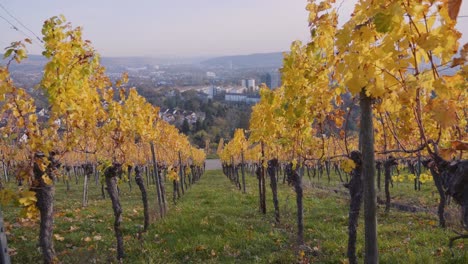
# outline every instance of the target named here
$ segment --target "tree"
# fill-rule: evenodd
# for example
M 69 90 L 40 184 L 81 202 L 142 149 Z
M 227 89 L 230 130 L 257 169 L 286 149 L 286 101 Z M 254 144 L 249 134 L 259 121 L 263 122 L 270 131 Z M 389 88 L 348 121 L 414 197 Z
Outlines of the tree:
M 188 135 L 190 132 L 190 126 L 187 119 L 184 118 L 184 120 L 181 127 L 181 132 L 184 134 Z
M 122 85 L 128 81 L 126 73 L 113 87 L 89 41 L 83 41 L 81 28 L 74 28 L 61 17 L 53 17 L 45 21 L 42 31 L 44 35 L 44 55 L 47 60 L 39 87 L 47 96 L 50 111 L 49 118 L 39 120 L 35 102 L 26 90 L 16 87 L 10 76 L 8 67 L 13 60 L 19 62 L 26 57 L 25 45 L 21 42 L 15 42 L 6 50 L 5 57 L 10 59 L 6 67 L 0 66 L 0 97 L 2 113 L 8 122 L 0 128 L 1 135 L 12 135 L 1 138 L 1 147 L 16 148 L 22 158 L 14 157 L 19 167 L 18 178 L 25 187 L 18 190 L 18 204 L 22 206 L 25 217 L 32 218 L 40 216 L 39 243 L 45 263 L 58 263 L 54 247 L 53 235 L 55 182 L 61 162 L 68 170 L 70 162 L 83 165 L 86 175 L 92 174 L 93 168 L 88 157 L 92 155 L 101 165 L 115 217 L 114 227 L 117 243 L 117 258 L 120 262 L 124 255 L 122 228 L 122 211 L 117 185 L 117 177 L 122 174 L 122 168 L 128 169 L 130 177 L 130 168 L 136 168 L 136 181 L 141 190 L 144 209 L 144 228 L 148 228 L 149 220 L 148 205 L 144 183 L 139 166 L 147 162 L 145 156 L 139 151 L 150 146 L 153 141 L 158 142 L 159 156 L 167 158 L 162 162 L 176 164 L 181 168 L 185 166 L 187 173 L 191 169 L 190 179 L 198 179 L 202 172 L 201 167 L 205 158 L 203 150 L 191 147 L 187 138 L 178 132 L 176 128 L 158 119 L 159 109 L 153 107 L 133 89 L 124 89 Z M 164 202 L 164 194 L 158 185 L 158 196 Z M 158 167 L 153 158 L 154 169 L 157 176 Z M 162 184 L 161 176 L 157 178 L 157 183 Z M 17 140 L 17 135 L 22 135 L 21 140 Z
M 239 115 L 239 123 L 238 128 L 247 129 L 248 129 L 249 125 L 249 121 L 250 117 L 249 113 L 245 111 L 241 111 Z
M 337 63 L 337 82 L 343 84 L 342 89 L 348 89 L 355 97 L 359 95 L 361 112 L 360 142 L 363 158 L 362 167 L 364 194 L 365 232 L 365 263 L 378 263 L 375 183 L 373 105 L 375 101 L 385 105 L 382 109 L 392 122 L 399 122 L 394 128 L 400 127 L 408 132 L 405 137 L 418 133 L 417 137 L 437 165 L 440 157 L 437 153 L 438 143 L 443 135 L 447 136 L 451 133 L 449 127 L 455 123 L 456 119 L 445 116 L 444 120 L 437 125 L 427 119 L 423 105 L 428 109 L 437 104 L 437 109 L 447 109 L 448 104 L 461 101 L 447 98 L 447 92 L 437 88 L 449 89 L 449 83 L 440 76 L 437 68 L 451 61 L 458 49 L 457 39 L 461 36 L 454 28 L 455 19 L 449 15 L 452 10 L 447 1 L 377 1 L 363 0 L 358 2 L 351 18 L 336 34 Z M 399 142 L 398 148 L 405 153 L 408 149 Z M 451 95 L 459 95 L 458 91 L 452 89 Z M 429 69 L 425 69 L 424 62 L 430 63 Z M 436 18 L 440 19 L 440 23 L 435 23 Z M 393 129 L 393 135 L 397 135 L 397 131 Z M 440 172 L 443 166 L 438 166 Z
M 38 121 L 34 100 L 28 95 L 26 91 L 15 87 L 9 76 L 7 68 L 2 67 L 0 72 L 1 98 L 7 102 L 3 105 L 5 113 L 12 113 L 9 117 L 9 125 L 5 129 L 18 132 L 23 131 L 28 138 L 22 143 L 29 161 L 22 169 L 26 172 L 22 175 L 32 175 L 24 178 L 25 182 L 32 182 L 28 195 L 35 195 L 37 203 L 31 203 L 31 197 L 19 201 L 26 207 L 29 217 L 34 217 L 35 212 L 39 211 L 40 217 L 40 229 L 39 240 L 45 263 L 53 263 L 57 261 L 53 241 L 54 192 L 54 183 L 60 159 L 66 153 L 77 147 L 78 140 L 83 133 L 88 133 L 102 112 L 97 90 L 106 85 L 108 80 L 103 74 L 104 70 L 99 64 L 99 58 L 90 45 L 81 39 L 81 30 L 66 23 L 63 17 L 53 17 L 45 21 L 43 28 L 45 50 L 43 54 L 48 60 L 45 67 L 40 87 L 47 95 L 50 106 L 50 117 L 44 125 Z M 19 41 L 7 49 L 5 56 L 10 56 L 19 62 L 26 57 L 24 47 Z
M 206 128 L 202 126 L 204 125 L 203 124 L 201 120 L 199 119 L 201 118 L 197 118 L 197 119 L 194 126 L 192 130 L 193 133 L 195 133 L 201 130 L 203 130 Z
M 205 144 L 206 140 L 208 137 L 208 135 L 206 131 L 205 130 L 201 130 L 193 134 L 193 143 L 200 148 L 204 148 L 206 147 Z

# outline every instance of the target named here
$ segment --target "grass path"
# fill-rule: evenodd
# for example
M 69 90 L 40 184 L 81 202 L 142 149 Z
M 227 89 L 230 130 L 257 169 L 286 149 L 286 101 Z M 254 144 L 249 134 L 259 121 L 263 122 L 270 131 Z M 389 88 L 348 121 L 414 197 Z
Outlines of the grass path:
M 295 257 L 289 249 L 289 241 L 284 240 L 287 234 L 276 229 L 272 223 L 257 212 L 257 200 L 255 196 L 247 194 L 243 194 L 238 190 L 218 171 L 208 171 L 201 181 L 192 187 L 165 219 L 155 226 L 155 232 L 150 232 L 149 237 L 153 236 L 159 244 L 157 254 L 151 253 L 149 261 L 160 261 L 166 263 L 239 263 L 258 262 L 265 263 L 270 262 L 291 263 Z M 168 230 L 171 232 L 160 232 L 156 230 Z M 151 242 L 147 242 L 146 246 L 152 247 Z

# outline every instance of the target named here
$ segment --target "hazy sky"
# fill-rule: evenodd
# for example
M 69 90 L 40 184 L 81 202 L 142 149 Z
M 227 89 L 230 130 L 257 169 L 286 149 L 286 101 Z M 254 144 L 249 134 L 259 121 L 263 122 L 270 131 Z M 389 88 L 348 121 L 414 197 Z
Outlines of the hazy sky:
M 62 14 L 75 26 L 82 26 L 84 30 L 84 37 L 92 41 L 94 46 L 101 55 L 108 56 L 203 56 L 228 55 L 283 51 L 288 50 L 291 42 L 296 39 L 307 41 L 309 37 L 307 22 L 306 0 L 104 0 L 0 0 L 1 4 L 14 16 L 36 34 L 40 36 L 43 21 L 52 16 Z M 6 18 L 27 34 L 33 36 L 31 32 L 23 28 L 0 7 L 0 47 L 6 47 L 10 42 L 26 38 L 23 34 L 13 29 L 3 18 Z M 459 18 L 459 30 L 464 34 L 462 43 L 468 42 L 468 18 Z M 345 17 L 349 15 L 356 0 L 344 0 L 340 13 Z M 459 15 L 468 15 L 468 0 L 465 0 Z M 30 52 L 36 54 L 42 50 L 36 45 L 29 47 Z

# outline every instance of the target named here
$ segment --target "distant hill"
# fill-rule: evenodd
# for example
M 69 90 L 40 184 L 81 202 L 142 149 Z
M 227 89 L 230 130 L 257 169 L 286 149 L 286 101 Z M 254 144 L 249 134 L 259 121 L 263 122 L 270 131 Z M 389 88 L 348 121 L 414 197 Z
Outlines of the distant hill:
M 18 71 L 29 72 L 41 72 L 47 61 L 46 60 L 42 55 L 28 55 L 28 58 L 23 60 L 20 64 L 16 63 L 15 61 L 11 62 L 10 66 L 10 70 L 13 71 L 20 70 Z M 0 61 L 0 65 L 5 65 L 7 62 L 7 60 L 1 60 L 2 57 L 3 59 L 3 54 L 1 54 Z
M 112 72 L 117 71 L 124 71 L 128 67 L 140 67 L 150 65 L 157 65 L 161 66 L 166 65 L 195 65 L 197 64 L 206 67 L 217 67 L 232 68 L 236 69 L 243 68 L 280 68 L 282 65 L 283 56 L 282 52 L 277 52 L 273 53 L 263 53 L 247 55 L 227 56 L 211 58 L 212 59 L 200 58 L 183 58 L 169 57 L 165 58 L 147 57 L 102 57 L 101 64 Z M 11 70 L 17 70 L 27 72 L 33 72 L 42 71 L 43 68 L 47 60 L 42 55 L 28 55 L 28 58 L 23 61 L 19 65 L 15 63 L 11 63 Z M 5 64 L 6 60 L 0 62 L 1 64 Z
M 208 59 L 202 58 L 186 58 L 168 57 L 164 58 L 148 57 L 102 57 L 101 62 L 110 72 L 121 72 L 128 71 L 128 68 L 160 65 L 158 66 L 181 65 L 200 65 L 211 68 L 217 67 L 238 69 L 259 68 L 282 68 L 283 52 L 275 52 L 273 53 L 261 53 L 248 55 L 226 56 Z M 13 71 L 32 72 L 41 72 L 47 61 L 42 55 L 28 55 L 28 58 L 24 60 L 19 64 L 12 62 L 9 68 Z M 451 68 L 449 67 L 442 70 L 442 74 L 447 75 L 452 75 L 456 73 L 460 67 Z M 430 64 L 424 62 L 419 69 L 426 69 L 430 68 Z M 0 65 L 5 65 L 8 60 L 1 60 L 4 54 L 0 54 Z M 436 58 L 435 63 L 438 64 L 439 62 Z
M 232 65 L 232 68 L 278 68 L 282 67 L 283 56 L 283 52 L 275 52 L 273 53 L 261 53 L 248 55 L 228 56 L 219 57 L 206 60 L 200 63 L 204 66 L 211 67 L 221 67 L 230 68 Z
M 163 57 L 159 58 L 155 57 L 101 57 L 101 64 L 109 70 L 114 71 L 114 70 L 121 71 L 125 71 L 127 67 L 131 68 L 133 67 L 152 66 L 159 65 L 157 66 L 176 65 L 189 65 L 199 63 L 207 58 L 206 57 L 202 58 Z M 16 70 L 26 72 L 35 72 L 42 71 L 44 66 L 47 62 L 46 58 L 41 55 L 33 55 L 29 54 L 27 59 L 23 60 L 20 64 L 14 63 L 16 62 L 11 63 L 10 69 L 14 71 Z M 1 60 L 4 54 L 0 54 L 0 64 L 6 64 L 8 60 Z
M 144 65 L 172 65 L 191 64 L 198 63 L 206 59 L 208 57 L 152 57 L 102 57 L 101 63 L 105 66 L 118 66 L 124 65 L 128 67 L 138 67 Z

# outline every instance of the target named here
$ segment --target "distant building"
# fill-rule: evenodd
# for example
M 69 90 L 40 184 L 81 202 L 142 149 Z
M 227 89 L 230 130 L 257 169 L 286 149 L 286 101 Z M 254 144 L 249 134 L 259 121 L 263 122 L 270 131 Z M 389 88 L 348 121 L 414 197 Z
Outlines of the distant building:
M 241 86 L 245 88 L 246 88 L 247 91 L 252 92 L 258 89 L 257 85 L 256 87 L 256 83 L 255 79 L 245 79 L 241 80 Z
M 225 96 L 225 101 L 228 102 L 237 103 L 254 104 L 258 103 L 260 100 L 260 96 L 258 95 L 253 95 L 242 93 L 244 94 L 234 93 L 226 93 Z
M 255 79 L 242 79 L 241 82 L 241 86 L 245 88 L 254 88 L 256 87 L 255 83 Z
M 198 118 L 196 113 L 191 111 L 189 112 L 184 112 L 183 115 L 184 113 L 184 117 L 188 122 L 188 123 L 193 125 L 194 124 L 195 124 Z
M 273 90 L 281 86 L 281 76 L 279 72 L 278 71 L 274 71 L 266 74 L 266 85 L 267 85 L 269 89 Z
M 213 72 L 208 71 L 207 73 L 206 71 L 206 76 L 209 78 L 216 78 L 216 74 Z
M 249 88 L 247 86 L 247 80 L 246 79 L 242 79 L 241 82 L 241 86 L 245 88 Z
M 247 88 L 236 86 L 232 86 L 234 87 L 228 87 L 226 88 L 226 92 L 231 93 L 239 93 L 237 94 L 245 93 L 247 90 Z
M 225 101 L 230 102 L 246 102 L 247 95 L 246 94 L 234 93 L 226 93 L 225 96 Z
M 255 84 L 255 80 L 253 79 L 248 79 L 247 82 L 247 88 L 250 89 L 255 89 L 256 85 Z
M 131 72 L 136 72 L 143 71 L 148 69 L 147 66 L 142 66 L 144 67 L 126 67 L 126 71 Z
M 207 89 L 206 94 L 208 95 L 208 99 L 213 99 L 220 91 L 221 90 L 220 87 L 212 86 Z
M 206 93 L 201 91 L 198 91 L 197 93 L 197 97 L 203 101 L 203 102 L 207 102 L 209 99 L 213 99 L 213 97 Z
M 260 95 L 248 95 L 246 99 L 246 103 L 249 104 L 255 104 L 259 102 L 260 100 Z
M 203 121 L 205 119 L 206 115 L 205 113 L 199 112 L 198 113 L 190 111 L 184 111 L 176 109 L 167 109 L 159 112 L 159 116 L 165 121 L 171 124 L 177 124 L 181 125 L 186 119 L 189 124 L 195 124 L 197 120 Z
M 174 97 L 176 94 L 175 90 L 171 90 L 169 91 L 165 94 L 169 97 Z

